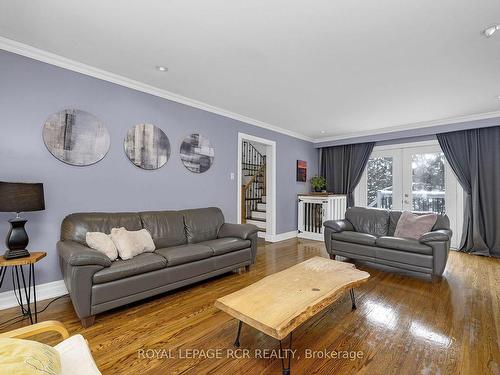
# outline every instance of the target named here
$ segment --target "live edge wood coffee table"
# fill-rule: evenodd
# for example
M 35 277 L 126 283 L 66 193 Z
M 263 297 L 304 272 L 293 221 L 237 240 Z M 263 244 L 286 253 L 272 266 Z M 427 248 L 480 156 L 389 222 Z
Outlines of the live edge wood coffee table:
M 353 309 L 356 308 L 353 289 L 369 279 L 369 273 L 358 270 L 352 264 L 340 262 L 320 257 L 315 257 L 277 273 L 270 275 L 247 287 L 216 300 L 215 306 L 239 320 L 237 335 L 234 346 L 240 347 L 239 339 L 243 322 L 272 337 L 279 340 L 283 374 L 290 374 L 290 365 L 291 359 L 289 355 L 287 367 L 285 365 L 282 342 L 290 334 L 289 345 L 290 350 L 292 345 L 292 334 L 293 330 L 310 318 L 322 311 L 349 290 Z

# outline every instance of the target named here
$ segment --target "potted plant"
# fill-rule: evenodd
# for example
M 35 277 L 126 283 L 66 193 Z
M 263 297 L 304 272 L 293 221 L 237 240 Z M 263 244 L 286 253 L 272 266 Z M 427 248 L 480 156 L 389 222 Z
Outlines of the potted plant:
M 326 190 L 326 179 L 323 177 L 319 176 L 315 176 L 310 179 L 311 186 L 313 191 L 316 192 L 321 192 Z

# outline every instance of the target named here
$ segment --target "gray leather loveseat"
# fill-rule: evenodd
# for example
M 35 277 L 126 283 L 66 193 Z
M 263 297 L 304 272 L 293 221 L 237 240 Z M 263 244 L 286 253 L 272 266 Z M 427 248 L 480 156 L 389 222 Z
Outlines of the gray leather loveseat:
M 446 215 L 439 215 L 432 231 L 424 234 L 418 240 L 394 237 L 396 226 L 402 212 L 379 209 L 352 207 L 346 211 L 345 220 L 328 221 L 324 223 L 325 228 L 324 235 L 326 248 L 332 259 L 337 255 L 359 260 L 369 263 L 374 263 L 388 270 L 403 270 L 408 272 L 432 276 L 441 276 L 445 268 L 449 252 L 452 233 L 450 229 L 449 220 Z
M 221 210 L 217 208 L 203 208 L 180 211 L 165 211 L 130 213 L 77 213 L 67 216 L 62 223 L 60 240 L 57 245 L 62 273 L 75 310 L 84 327 L 92 325 L 96 314 L 139 300 L 243 267 L 248 267 L 255 262 L 257 247 L 257 227 L 247 224 L 226 224 Z M 105 255 L 86 246 L 86 233 L 96 231 L 108 233 L 115 227 L 124 227 L 129 230 L 139 230 L 145 227 L 151 234 L 157 250 L 153 253 L 143 253 L 129 260 L 117 260 L 113 262 Z

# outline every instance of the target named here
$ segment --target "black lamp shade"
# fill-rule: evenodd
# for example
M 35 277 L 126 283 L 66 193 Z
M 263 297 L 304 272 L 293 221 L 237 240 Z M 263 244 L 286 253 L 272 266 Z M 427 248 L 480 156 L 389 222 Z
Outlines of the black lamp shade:
M 0 182 L 0 212 L 18 212 L 39 211 L 45 209 L 43 183 L 22 183 Z

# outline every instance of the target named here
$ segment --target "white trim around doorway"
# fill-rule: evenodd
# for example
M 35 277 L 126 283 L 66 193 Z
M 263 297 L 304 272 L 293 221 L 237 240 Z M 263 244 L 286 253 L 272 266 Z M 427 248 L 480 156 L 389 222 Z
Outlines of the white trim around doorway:
M 242 175 L 242 141 L 245 140 L 251 141 L 263 144 L 267 146 L 266 155 L 266 181 L 268 185 L 266 188 L 267 193 L 266 198 L 267 217 L 266 218 L 266 231 L 265 240 L 275 240 L 276 236 L 276 142 L 266 139 L 239 132 L 238 135 L 237 173 L 237 223 L 241 224 L 241 197 Z

